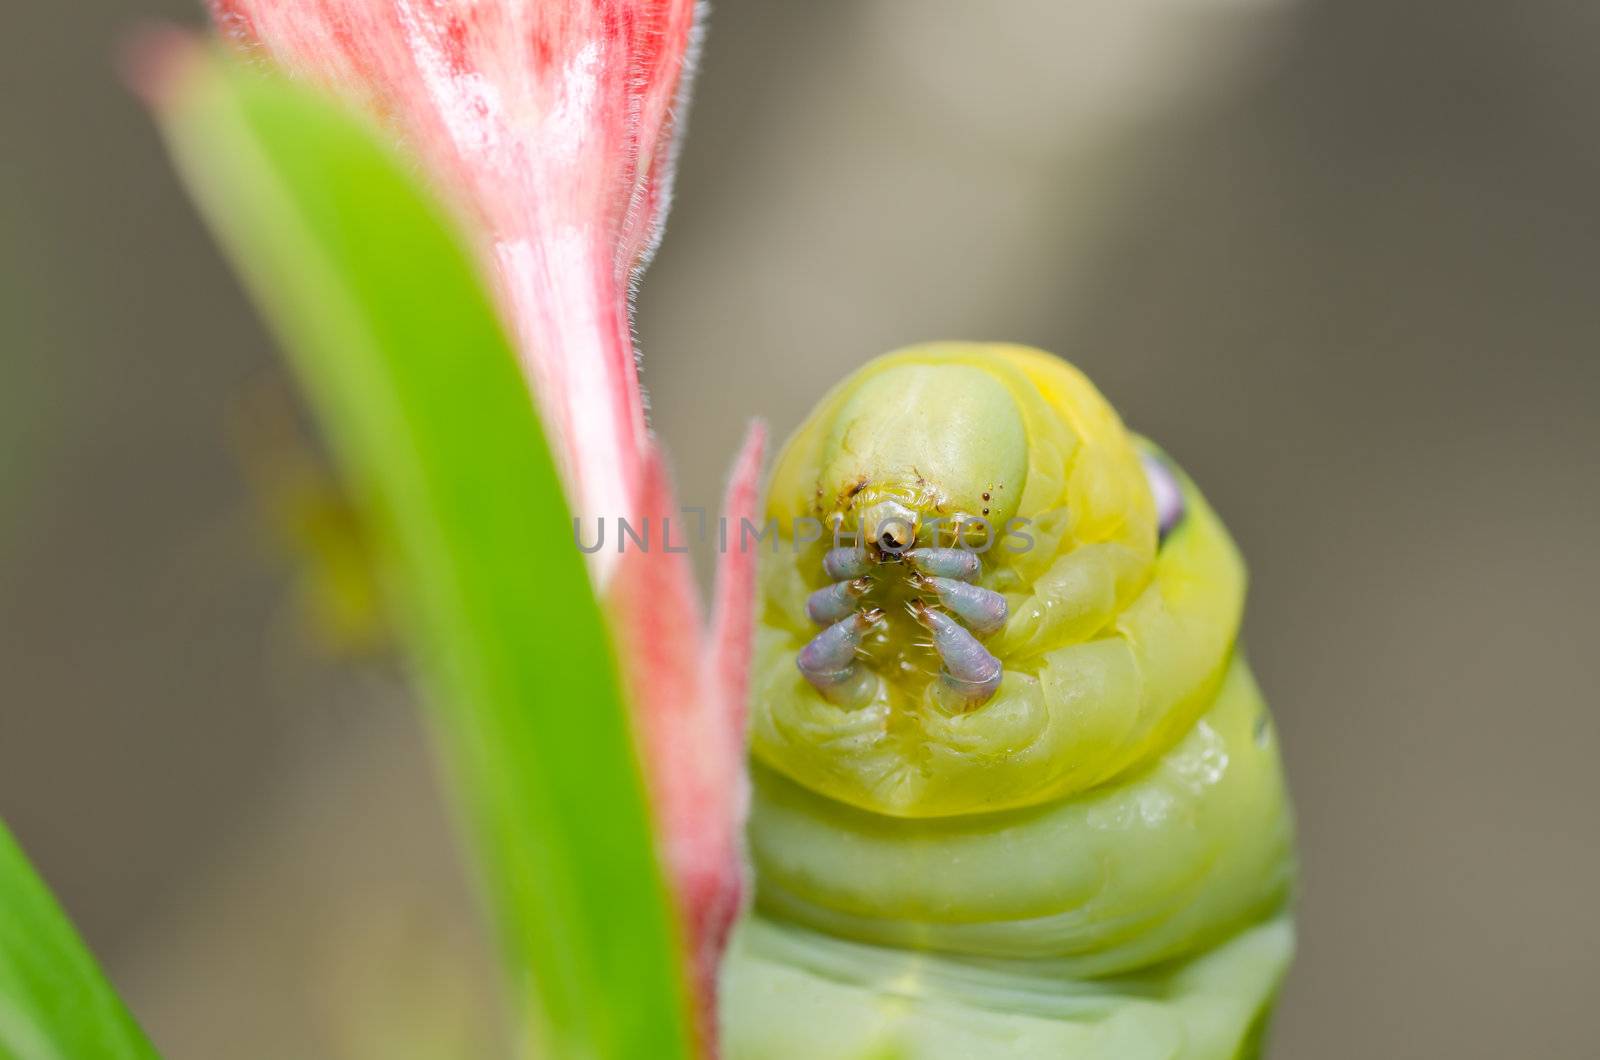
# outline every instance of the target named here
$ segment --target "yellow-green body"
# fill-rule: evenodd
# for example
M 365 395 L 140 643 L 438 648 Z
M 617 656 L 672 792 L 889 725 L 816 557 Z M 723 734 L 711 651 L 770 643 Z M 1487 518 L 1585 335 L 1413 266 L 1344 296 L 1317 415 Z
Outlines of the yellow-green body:
M 1251 1054 L 1293 947 L 1288 907 L 1293 875 L 1292 830 L 1273 727 L 1236 644 L 1245 586 L 1244 568 L 1227 533 L 1189 481 L 1178 474 L 1187 511 L 1163 539 L 1137 440 L 1088 381 L 1060 359 L 1019 347 L 946 343 L 900 351 L 870 363 L 831 392 L 785 447 L 770 486 L 767 514 L 782 536 L 765 563 L 751 707 L 754 794 L 749 843 L 757 875 L 757 911 L 738 936 L 725 976 L 725 1040 L 730 1057 L 1231 1057 Z M 868 702 L 841 706 L 822 698 L 796 669 L 795 656 L 817 629 L 805 616 L 805 595 L 825 584 L 821 559 L 831 534 L 807 542 L 812 523 L 853 531 L 885 497 L 920 516 L 965 525 L 944 540 L 986 543 L 980 585 L 1006 595 L 1010 619 L 984 642 L 1005 668 L 994 697 L 963 710 L 938 695 L 939 663 L 897 606 L 908 594 L 891 563 L 880 568 L 886 623 L 861 656 L 880 678 Z M 970 533 L 980 511 L 992 530 Z

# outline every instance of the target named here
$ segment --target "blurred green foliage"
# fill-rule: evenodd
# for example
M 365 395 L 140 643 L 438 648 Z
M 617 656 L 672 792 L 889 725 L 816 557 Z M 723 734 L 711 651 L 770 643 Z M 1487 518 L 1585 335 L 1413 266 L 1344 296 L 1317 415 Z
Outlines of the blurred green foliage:
M 0 824 L 0 1060 L 141 1060 L 157 1056 L 100 972 L 88 951 L 6 828 Z
M 180 171 L 286 349 L 376 534 L 380 558 L 431 700 L 436 732 L 447 751 L 475 837 L 532 1051 L 566 1057 L 675 1057 L 690 1053 L 688 1008 L 676 929 L 654 848 L 648 805 L 605 625 L 571 532 L 571 521 L 526 383 L 469 252 L 405 161 L 369 125 L 319 96 L 197 48 L 176 63 L 155 104 Z

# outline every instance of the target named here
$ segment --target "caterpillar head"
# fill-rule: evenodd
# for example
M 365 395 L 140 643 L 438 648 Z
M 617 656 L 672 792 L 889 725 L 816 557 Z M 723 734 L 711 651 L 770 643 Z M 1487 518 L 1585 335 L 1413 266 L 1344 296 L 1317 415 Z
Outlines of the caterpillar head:
M 1011 345 L 941 344 L 905 349 L 869 363 L 826 396 L 784 448 L 769 490 L 767 519 L 778 530 L 775 553 L 765 565 L 752 719 L 752 746 L 760 762 L 819 792 L 866 809 L 904 816 L 950 815 L 1033 803 L 1104 781 L 1147 755 L 1184 721 L 1192 691 L 1220 669 L 1236 623 L 1242 576 L 1230 547 L 1195 495 L 1152 449 L 1129 434 L 1094 387 L 1064 361 Z M 1166 599 L 1180 585 L 1188 598 L 1214 606 L 1209 625 L 1169 622 Z M 1187 504 L 1183 548 L 1162 548 L 1162 534 Z
M 990 530 L 1015 517 L 1028 472 L 1027 430 L 1012 392 L 991 372 L 966 363 L 921 359 L 895 361 L 848 390 L 820 432 L 813 493 L 819 517 L 832 536 L 859 544 L 881 560 L 903 555 L 920 541 L 980 546 Z

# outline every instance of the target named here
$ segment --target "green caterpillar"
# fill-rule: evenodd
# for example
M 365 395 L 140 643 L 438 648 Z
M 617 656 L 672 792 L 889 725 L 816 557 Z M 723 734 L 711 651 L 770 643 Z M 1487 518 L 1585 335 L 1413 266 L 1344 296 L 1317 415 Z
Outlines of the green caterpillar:
M 1190 482 L 1150 444 L 1128 433 L 1100 393 L 1074 368 L 1044 352 L 1009 346 L 941 343 L 902 350 L 869 363 L 829 393 L 783 449 L 769 489 L 767 515 L 780 528 L 779 548 L 764 563 L 752 691 L 753 805 L 748 839 L 757 877 L 755 913 L 739 933 L 724 972 L 726 1050 L 733 1058 L 978 1057 L 1222 1058 L 1257 1055 L 1273 999 L 1291 955 L 1292 826 L 1272 723 L 1236 643 L 1246 575 L 1228 534 Z

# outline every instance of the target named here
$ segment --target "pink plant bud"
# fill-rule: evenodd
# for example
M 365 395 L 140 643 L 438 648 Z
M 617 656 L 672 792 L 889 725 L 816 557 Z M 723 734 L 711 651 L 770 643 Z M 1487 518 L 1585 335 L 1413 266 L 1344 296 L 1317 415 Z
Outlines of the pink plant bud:
M 748 803 L 744 732 L 745 706 L 752 649 L 757 553 L 731 545 L 719 566 L 710 635 L 704 636 L 691 570 L 681 555 L 636 551 L 623 554 L 607 599 L 616 624 L 627 689 L 638 713 L 643 756 L 650 765 L 652 805 L 660 832 L 661 852 L 675 887 L 695 996 L 700 1000 L 697 1022 L 700 1040 L 709 1054 L 715 1041 L 716 969 L 742 905 L 744 886 L 742 831 Z M 737 542 L 740 519 L 757 520 L 765 433 L 759 424 L 752 428 L 735 463 L 724 503 L 730 541 Z M 647 472 L 641 510 L 659 536 L 662 517 L 678 520 L 666 469 L 657 462 Z
M 654 246 L 670 188 L 674 116 L 694 32 L 694 0 L 209 0 L 219 28 L 246 48 L 263 52 L 292 74 L 334 87 L 362 103 L 401 136 L 478 233 L 578 515 L 611 518 L 632 513 L 651 448 L 632 342 L 628 302 L 632 285 Z M 603 581 L 611 558 L 602 551 L 596 575 Z
M 209 0 L 224 34 L 286 70 L 355 99 L 402 139 L 479 240 L 562 469 L 573 511 L 586 522 L 623 518 L 657 527 L 652 549 L 623 554 L 601 548 L 591 568 L 611 616 L 652 796 L 660 854 L 677 899 L 702 1051 L 715 1053 L 715 973 L 743 896 L 742 826 L 747 802 L 743 728 L 753 622 L 756 554 L 733 549 L 722 556 L 711 629 L 706 631 L 686 556 L 665 552 L 661 519 L 680 517 L 659 448 L 648 431 L 631 336 L 629 295 L 654 246 L 670 189 L 674 120 L 694 32 L 694 0 Z M 764 434 L 757 425 L 737 459 L 726 502 L 731 525 L 756 516 Z

